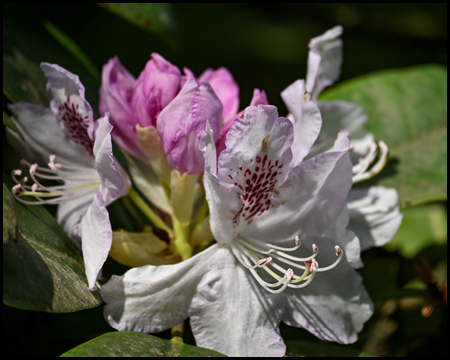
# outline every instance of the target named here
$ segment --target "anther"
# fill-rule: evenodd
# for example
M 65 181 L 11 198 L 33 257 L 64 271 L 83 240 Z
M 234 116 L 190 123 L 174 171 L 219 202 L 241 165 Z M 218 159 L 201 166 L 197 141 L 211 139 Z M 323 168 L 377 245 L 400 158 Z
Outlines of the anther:
M 31 188 L 33 192 L 36 192 L 38 188 L 38 184 L 34 183 Z
M 300 240 L 298 236 L 295 236 L 295 246 L 298 247 L 300 246 Z
M 336 245 L 335 248 L 336 256 L 339 256 L 340 255 L 342 251 L 339 246 Z
M 20 176 L 22 175 L 22 171 L 19 169 L 15 170 L 13 170 L 13 175 L 16 176 Z
M 261 259 L 258 261 L 258 264 L 260 267 L 268 265 L 272 260 L 272 257 L 267 257 L 269 258 Z
M 12 187 L 12 192 L 17 195 L 19 192 L 22 185 L 20 184 L 18 184 Z
M 315 273 L 317 271 L 318 265 L 317 261 L 314 259 L 312 259 L 311 264 L 311 265 L 310 269 L 311 273 Z
M 33 164 L 30 168 L 29 172 L 31 173 L 29 174 L 33 176 L 36 172 L 38 165 L 36 162 L 35 164 Z
M 294 271 L 290 268 L 289 268 L 286 273 L 286 277 L 288 282 L 290 282 L 292 279 L 294 275 Z
M 273 249 L 269 249 L 268 252 L 268 254 L 272 254 L 276 251 Z
M 315 243 L 314 245 L 313 243 L 312 247 L 314 255 L 315 254 L 319 253 L 318 252 L 318 248 Z

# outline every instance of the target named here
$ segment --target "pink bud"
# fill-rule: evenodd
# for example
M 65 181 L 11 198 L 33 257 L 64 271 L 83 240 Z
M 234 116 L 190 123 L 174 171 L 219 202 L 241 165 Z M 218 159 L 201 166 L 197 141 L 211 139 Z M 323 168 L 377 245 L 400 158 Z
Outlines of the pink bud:
M 204 160 L 201 151 L 198 149 L 200 136 L 205 129 L 208 120 L 212 129 L 216 140 L 220 130 L 221 124 L 222 104 L 210 85 L 202 82 L 199 86 L 194 78 L 189 78 L 178 95 L 159 115 L 157 125 L 157 129 L 163 142 L 164 150 L 167 156 L 170 168 L 190 174 L 203 172 L 204 164 Z
M 150 62 L 149 60 L 144 69 L 135 83 L 133 95 L 131 101 L 132 110 L 135 123 L 143 127 L 150 126 L 156 126 L 157 122 L 157 118 L 162 110 L 173 100 L 180 90 L 181 73 L 178 68 L 167 61 L 157 53 L 152 53 Z
M 117 56 L 108 61 L 103 67 L 102 74 L 102 83 L 100 89 L 100 93 L 99 112 L 102 117 L 106 112 L 110 113 L 109 121 L 113 127 L 112 134 L 113 138 L 121 148 L 142 161 L 146 161 L 146 157 L 140 147 L 138 137 L 135 129 L 136 123 L 132 116 L 131 99 L 133 94 L 133 90 L 136 80 L 122 65 Z

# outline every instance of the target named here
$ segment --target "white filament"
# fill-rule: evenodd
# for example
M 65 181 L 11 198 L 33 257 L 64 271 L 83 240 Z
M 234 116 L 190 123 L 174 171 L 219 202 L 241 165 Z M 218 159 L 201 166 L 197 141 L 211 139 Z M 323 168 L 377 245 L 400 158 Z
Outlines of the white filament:
M 290 255 L 286 253 L 297 250 L 300 246 L 300 242 L 297 236 L 295 240 L 295 247 L 287 248 L 266 243 L 255 239 L 244 238 L 240 236 L 233 241 L 230 245 L 231 250 L 237 259 L 252 275 L 263 288 L 269 292 L 274 293 L 280 293 L 288 287 L 296 289 L 303 288 L 312 282 L 317 272 L 329 271 L 338 265 L 343 256 L 343 252 L 338 246 L 334 247 L 338 258 L 334 263 L 327 267 L 321 268 L 315 259 L 319 251 L 318 247 L 314 243 L 312 247 L 313 253 L 311 256 L 303 258 Z M 257 271 L 258 267 L 263 269 L 276 281 L 271 283 L 263 280 Z M 291 268 L 285 269 L 276 262 L 284 263 L 304 271 L 301 276 L 295 274 Z M 272 257 L 262 258 L 255 253 L 265 255 L 270 254 Z M 300 264 L 305 262 L 305 265 Z M 299 284 L 295 283 L 302 282 Z

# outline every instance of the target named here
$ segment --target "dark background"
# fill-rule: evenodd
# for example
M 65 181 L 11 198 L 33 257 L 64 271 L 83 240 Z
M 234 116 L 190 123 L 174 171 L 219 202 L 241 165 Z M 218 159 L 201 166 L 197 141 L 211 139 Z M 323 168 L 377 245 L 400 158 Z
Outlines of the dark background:
M 96 5 L 61 4 L 3 5 L 3 19 L 19 25 L 22 33 L 34 36 L 43 30 L 36 27 L 41 19 L 48 19 L 76 42 L 99 70 L 109 58 L 118 55 L 123 65 L 137 77 L 152 53 L 156 51 L 179 68 L 188 67 L 198 76 L 207 68 L 228 67 L 241 89 L 241 109 L 248 105 L 255 87 L 266 90 L 270 103 L 280 107 L 280 115 L 286 112 L 279 93 L 298 78 L 305 78 L 308 40 L 339 24 L 344 25 L 344 61 L 340 81 L 378 70 L 430 63 L 447 64 L 447 4 L 276 4 L 218 5 L 178 4 L 171 7 L 175 26 L 170 33 L 158 34 L 143 30 Z M 102 319 L 102 307 L 70 314 L 50 314 L 24 311 L 3 306 L 3 330 L 4 352 L 11 356 L 57 356 L 83 342 L 112 330 Z M 371 339 L 389 330 L 389 321 L 396 321 L 397 326 L 378 350 L 378 355 L 446 355 L 446 309 L 437 309 L 426 324 L 415 315 L 410 317 L 385 301 L 377 304 L 377 313 L 366 326 L 355 348 L 360 349 Z M 366 266 L 362 271 L 369 293 L 389 277 L 388 267 L 397 266 L 395 282 L 403 283 L 414 275 L 408 262 L 381 249 L 374 249 L 362 255 Z M 317 340 L 305 331 L 283 327 L 282 332 L 286 339 Z M 10 34 L 4 34 L 4 54 L 10 54 L 14 46 Z M 417 327 L 419 331 L 406 341 L 407 327 Z M 99 94 L 87 94 L 88 100 L 95 106 Z M 377 328 L 384 315 L 387 320 L 385 327 Z M 34 61 L 46 61 L 45 55 L 40 54 Z M 116 267 L 111 259 L 107 266 Z M 4 110 L 7 100 L 3 97 Z

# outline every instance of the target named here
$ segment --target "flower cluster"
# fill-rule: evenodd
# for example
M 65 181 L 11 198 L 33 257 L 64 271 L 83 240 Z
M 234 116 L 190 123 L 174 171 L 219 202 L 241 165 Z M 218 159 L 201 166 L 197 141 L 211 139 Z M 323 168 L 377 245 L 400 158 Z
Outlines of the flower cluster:
M 373 306 L 354 267 L 361 267 L 360 250 L 384 244 L 393 237 L 401 221 L 396 190 L 377 187 L 352 189 L 353 184 L 369 178 L 381 170 L 387 159 L 387 147 L 382 141 L 377 145 L 363 129 L 367 116 L 359 105 L 340 101 L 318 102 L 319 93 L 338 79 L 342 60 L 342 28 L 338 26 L 311 40 L 306 80 L 298 80 L 280 93 L 290 113 L 281 118 L 276 107 L 270 105 L 264 91 L 255 88 L 251 105 L 239 112 L 239 88 L 228 69 L 207 70 L 198 78 L 187 67 L 182 71 L 154 52 L 137 80 L 122 65 L 116 56 L 103 67 L 99 109 L 101 117 L 96 122 L 78 77 L 56 65 L 40 64 L 48 80 L 47 88 L 51 99 L 49 108 L 23 103 L 12 105 L 13 118 L 25 140 L 9 130 L 8 135 L 28 166 L 32 186 L 18 169 L 11 174 L 17 185 L 11 190 L 16 200 L 30 204 L 58 204 L 57 220 L 83 251 L 89 288 L 93 289 L 107 255 L 132 268 L 122 276 L 115 276 L 100 288 L 105 303 L 105 320 L 116 329 L 158 333 L 189 319 L 197 345 L 235 356 L 283 356 L 286 350 L 279 331 L 280 320 L 291 326 L 303 327 L 320 338 L 343 343 L 354 342 L 364 323 L 372 314 Z M 127 196 L 154 225 L 136 233 L 112 230 L 106 206 L 122 196 Z M 112 155 L 111 136 L 125 155 L 127 173 Z M 33 196 L 35 201 L 26 200 L 25 196 Z

